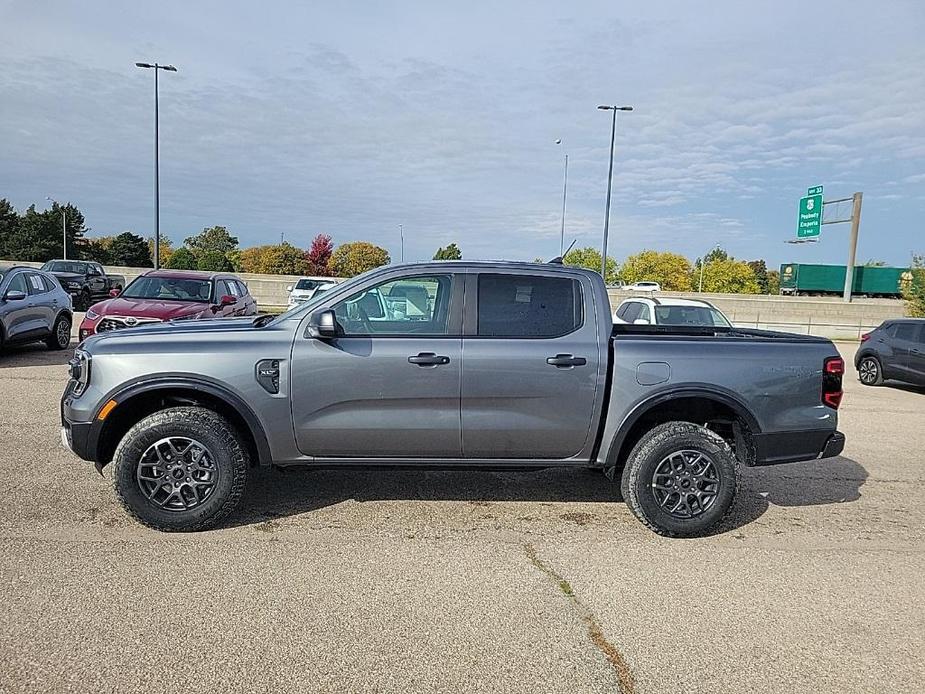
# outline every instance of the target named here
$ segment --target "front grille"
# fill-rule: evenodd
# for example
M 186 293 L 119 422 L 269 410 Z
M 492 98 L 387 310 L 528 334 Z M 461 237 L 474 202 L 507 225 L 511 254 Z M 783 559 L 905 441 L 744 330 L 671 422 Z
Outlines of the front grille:
M 96 328 L 97 333 L 109 332 L 109 331 L 135 327 L 146 324 L 163 322 L 161 319 L 153 318 L 111 316 L 107 316 L 100 320 Z

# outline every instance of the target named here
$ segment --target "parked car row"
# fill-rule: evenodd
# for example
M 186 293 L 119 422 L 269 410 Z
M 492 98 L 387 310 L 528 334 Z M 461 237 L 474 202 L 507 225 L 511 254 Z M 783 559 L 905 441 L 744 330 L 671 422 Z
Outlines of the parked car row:
M 74 309 L 80 311 L 86 310 L 94 302 L 109 296 L 112 290 L 122 290 L 126 284 L 123 275 L 108 274 L 99 263 L 88 261 L 64 260 L 52 260 L 45 263 L 41 269 L 55 276 L 62 287 L 71 295 Z

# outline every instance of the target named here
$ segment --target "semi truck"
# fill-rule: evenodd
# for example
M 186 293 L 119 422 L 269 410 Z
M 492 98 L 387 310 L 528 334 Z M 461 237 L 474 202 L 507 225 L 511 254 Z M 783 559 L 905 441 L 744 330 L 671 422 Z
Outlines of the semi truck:
M 822 296 L 827 295 L 842 295 L 845 287 L 846 265 L 839 265 L 787 263 L 780 266 L 780 295 Z M 907 268 L 867 266 L 855 266 L 852 282 L 852 295 L 858 296 L 892 298 L 901 298 L 904 285 L 912 280 L 911 271 Z

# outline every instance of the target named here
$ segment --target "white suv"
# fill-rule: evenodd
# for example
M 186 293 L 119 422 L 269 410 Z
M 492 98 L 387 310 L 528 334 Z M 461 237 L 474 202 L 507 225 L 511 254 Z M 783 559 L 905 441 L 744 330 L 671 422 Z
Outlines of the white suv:
M 642 281 L 631 284 L 624 285 L 620 288 L 624 291 L 649 292 L 657 292 L 661 291 L 660 285 L 656 282 L 652 281 Z
M 731 323 L 721 311 L 706 301 L 674 298 L 631 298 L 623 301 L 613 315 L 613 323 L 632 324 L 639 324 L 722 327 L 731 327 Z
M 295 284 L 287 287 L 289 293 L 288 300 L 288 309 L 313 298 L 318 294 L 329 289 L 336 284 L 331 278 L 313 277 L 301 277 Z

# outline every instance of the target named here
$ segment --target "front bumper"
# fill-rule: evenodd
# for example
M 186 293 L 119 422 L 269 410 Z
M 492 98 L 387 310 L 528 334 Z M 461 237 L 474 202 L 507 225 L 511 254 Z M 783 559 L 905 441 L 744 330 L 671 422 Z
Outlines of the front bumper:
M 754 465 L 759 466 L 772 465 L 834 457 L 840 455 L 845 445 L 845 435 L 837 430 L 827 429 L 819 429 L 754 435 L 755 459 Z
M 72 397 L 75 381 L 69 381 L 61 400 L 60 408 L 61 414 L 61 436 L 62 444 L 82 459 L 94 463 L 97 444 L 98 431 L 94 430 L 93 422 L 85 422 L 75 421 L 70 410 L 70 401 Z

